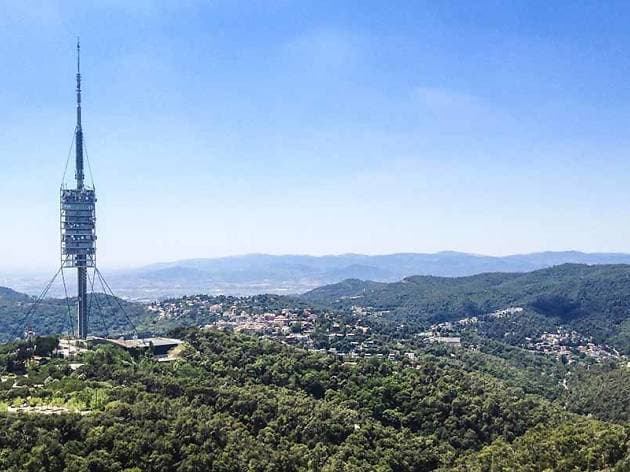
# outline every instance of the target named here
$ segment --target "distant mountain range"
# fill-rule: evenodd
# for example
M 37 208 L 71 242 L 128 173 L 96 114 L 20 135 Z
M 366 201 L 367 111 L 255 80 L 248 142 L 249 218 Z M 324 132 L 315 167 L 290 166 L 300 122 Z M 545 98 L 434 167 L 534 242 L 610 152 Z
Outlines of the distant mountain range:
M 630 254 L 618 253 L 584 253 L 575 251 L 553 252 L 544 252 L 497 257 L 447 251 L 430 254 L 418 253 L 403 253 L 384 255 L 347 254 L 323 256 L 257 254 L 207 259 L 194 259 L 165 263 L 159 263 L 135 269 L 105 273 L 117 295 L 134 299 L 152 299 L 196 293 L 246 295 L 261 293 L 292 294 L 302 293 L 317 287 L 350 279 L 370 280 L 380 282 L 394 282 L 413 275 L 464 276 L 490 272 L 527 272 L 566 263 L 595 264 L 630 264 Z M 29 282 L 0 277 L 0 283 L 30 294 L 38 294 L 45 282 L 43 278 Z M 58 287 L 52 294 L 56 296 L 63 296 Z
M 416 253 L 403 253 L 384 255 L 347 254 L 324 256 L 257 254 L 209 259 L 194 259 L 155 264 L 137 269 L 112 274 L 112 283 L 125 295 L 169 295 L 200 293 L 252 294 L 257 293 L 301 293 L 320 286 L 348 279 L 357 279 L 384 282 L 393 282 L 412 275 L 429 275 L 450 277 L 471 275 L 489 272 L 527 272 L 566 263 L 594 264 L 630 264 L 630 254 L 618 253 L 585 253 L 574 251 L 559 252 L 545 252 L 497 257 L 455 252 L 442 252 L 430 254 Z

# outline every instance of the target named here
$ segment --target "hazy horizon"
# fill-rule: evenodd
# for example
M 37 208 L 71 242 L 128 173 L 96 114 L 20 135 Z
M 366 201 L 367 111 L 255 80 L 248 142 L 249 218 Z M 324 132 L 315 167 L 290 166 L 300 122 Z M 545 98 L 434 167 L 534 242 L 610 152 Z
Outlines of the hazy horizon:
M 512 257 L 548 254 L 556 254 L 573 253 L 585 255 L 611 255 L 630 256 L 630 252 L 616 251 L 583 251 L 571 249 L 559 250 L 546 250 L 518 253 L 494 254 L 485 254 L 445 249 L 432 252 L 408 251 L 399 251 L 387 253 L 364 253 L 352 252 L 312 254 L 306 253 L 249 253 L 202 257 L 192 257 L 188 258 L 155 260 L 135 265 L 122 265 L 118 266 L 110 265 L 100 266 L 107 272 L 124 272 L 147 268 L 159 265 L 169 265 L 186 262 L 197 261 L 245 258 L 259 256 L 263 257 L 267 256 L 280 258 L 285 257 L 332 258 L 340 258 L 346 256 L 384 257 L 400 255 L 423 255 L 427 256 L 436 255 L 450 254 L 483 258 L 495 258 L 499 259 Z M 51 270 L 56 270 L 55 266 L 38 268 L 8 268 L 0 269 L 0 275 L 22 275 L 26 276 L 31 275 L 43 276 L 52 275 Z
M 104 268 L 136 267 L 156 262 L 252 253 L 297 254 L 432 252 L 443 250 L 500 255 L 570 248 L 587 252 L 630 252 L 629 119 L 630 89 L 627 84 L 630 8 L 628 3 L 518 2 L 340 2 L 249 1 L 125 2 L 110 0 L 96 4 L 61 2 L 0 2 L 0 59 L 4 73 L 0 79 L 0 198 L 4 203 L 0 255 L 2 270 L 51 270 L 59 263 L 58 190 L 74 128 L 75 40 L 81 35 L 85 137 L 97 190 L 98 260 Z
M 421 275 L 437 277 L 465 277 L 485 273 L 523 273 L 565 264 L 608 265 L 630 265 L 630 253 L 587 253 L 572 251 L 514 254 L 506 256 L 491 256 L 450 251 L 432 253 L 358 254 L 326 255 L 322 256 L 290 254 L 281 255 L 253 254 L 213 258 L 199 258 L 160 262 L 132 268 L 102 268 L 116 294 L 128 299 L 146 301 L 195 294 L 244 296 L 264 293 L 279 294 L 292 294 L 303 293 L 316 288 L 350 279 L 367 280 L 378 282 L 396 282 L 406 277 Z M 49 282 L 54 270 L 31 272 L 25 271 L 9 272 L 0 270 L 0 285 L 35 296 L 40 294 L 43 287 Z M 66 281 L 60 276 L 49 288 L 48 296 L 61 298 L 76 290 L 76 278 L 66 273 Z M 95 291 L 106 289 L 95 285 Z M 88 270 L 88 278 L 93 275 Z

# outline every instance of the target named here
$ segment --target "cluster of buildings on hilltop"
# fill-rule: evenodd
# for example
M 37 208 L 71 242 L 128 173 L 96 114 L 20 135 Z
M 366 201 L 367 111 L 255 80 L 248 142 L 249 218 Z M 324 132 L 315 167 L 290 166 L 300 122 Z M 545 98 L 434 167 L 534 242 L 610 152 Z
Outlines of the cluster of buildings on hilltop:
M 224 312 L 220 318 L 216 321 L 207 325 L 206 328 L 213 328 L 249 334 L 261 334 L 276 337 L 281 337 L 292 344 L 304 342 L 311 338 L 309 335 L 313 332 L 315 323 L 317 316 L 307 310 L 297 312 L 286 309 L 282 309 L 280 312 L 276 313 L 267 312 L 260 314 L 249 313 L 243 310 L 231 310 Z
M 244 310 L 231 310 L 224 312 L 219 319 L 205 326 L 206 329 L 217 329 L 243 333 L 263 335 L 285 343 L 336 355 L 350 355 L 354 357 L 368 357 L 377 351 L 375 340 L 366 340 L 369 331 L 369 327 L 358 324 L 347 324 L 340 320 L 330 313 L 324 313 L 319 316 L 307 309 L 303 310 L 282 309 L 275 313 L 269 312 L 259 314 L 249 313 Z
M 147 310 L 157 315 L 158 320 L 175 319 L 182 318 L 194 314 L 220 314 L 222 311 L 222 305 L 211 300 L 204 296 L 195 296 L 191 297 L 186 297 L 175 300 L 171 300 L 159 302 L 154 302 L 146 306 Z
M 154 303 L 148 306 L 149 310 L 155 313 L 159 319 L 175 319 L 192 316 L 201 319 L 206 315 L 212 320 L 204 325 L 204 329 L 218 329 L 240 333 L 262 335 L 289 344 L 320 352 L 355 358 L 384 357 L 394 360 L 411 357 L 414 353 L 406 353 L 385 348 L 372 334 L 369 327 L 362 322 L 363 315 L 374 315 L 369 309 L 353 306 L 351 319 L 332 313 L 305 308 L 284 308 L 276 309 L 250 297 L 235 297 L 219 300 L 213 297 L 201 296 L 190 297 Z
M 492 319 L 508 318 L 524 312 L 524 308 L 520 307 L 509 307 L 504 309 L 498 310 L 484 315 L 474 316 L 462 318 L 458 320 L 439 323 L 432 325 L 427 332 L 421 334 L 428 337 L 445 331 L 449 332 L 453 330 L 469 327 L 477 324 L 481 321 Z
M 351 358 L 385 357 L 393 360 L 412 359 L 413 353 L 389 348 L 372 335 L 369 324 L 364 321 L 371 317 L 379 317 L 388 314 L 368 307 L 352 306 L 348 316 L 305 308 L 278 308 L 269 303 L 249 297 L 231 297 L 219 299 L 201 295 L 151 304 L 147 308 L 156 314 L 159 319 L 175 319 L 190 316 L 211 320 L 205 323 L 204 328 L 226 330 L 240 333 L 261 335 L 289 344 L 313 350 Z M 565 358 L 571 363 L 576 356 L 587 356 L 597 360 L 618 359 L 622 357 L 618 352 L 605 346 L 601 346 L 573 331 L 559 331 L 555 333 L 545 333 L 537 340 L 528 339 L 528 349 Z M 523 307 L 508 307 L 488 314 L 463 318 L 455 321 L 436 323 L 418 336 L 427 344 L 438 344 L 458 348 L 462 346 L 461 330 L 474 328 L 483 322 L 516 316 L 524 312 Z
M 227 330 L 239 333 L 264 335 L 281 339 L 285 342 L 292 344 L 298 344 L 307 347 L 311 346 L 311 335 L 314 331 L 317 314 L 308 309 L 292 309 L 284 308 L 275 310 L 259 300 L 255 301 L 249 297 L 231 297 L 219 300 L 213 297 L 201 295 L 153 303 L 147 309 L 156 314 L 159 320 L 191 317 L 205 324 L 203 328 Z
M 592 339 L 586 338 L 575 331 L 559 330 L 554 333 L 546 332 L 536 339 L 526 338 L 529 342 L 528 347 L 536 351 L 566 359 L 567 362 L 573 362 L 577 356 L 586 356 L 597 361 L 618 360 L 624 357 L 617 351 L 607 346 L 594 343 Z

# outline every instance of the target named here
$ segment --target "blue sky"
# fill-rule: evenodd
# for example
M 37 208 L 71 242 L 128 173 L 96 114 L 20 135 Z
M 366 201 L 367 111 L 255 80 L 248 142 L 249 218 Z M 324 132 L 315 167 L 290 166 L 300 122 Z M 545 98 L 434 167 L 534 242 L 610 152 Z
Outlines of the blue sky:
M 0 0 L 0 199 L 4 222 L 0 234 L 0 259 L 3 269 L 54 267 L 58 259 L 58 190 L 74 127 L 74 42 L 81 35 L 84 96 L 84 130 L 98 195 L 98 258 L 104 267 L 133 266 L 156 261 L 258 252 L 323 254 L 456 250 L 495 255 L 543 250 L 630 251 L 630 2 L 570 1 L 338 1 L 262 0 L 38 2 Z

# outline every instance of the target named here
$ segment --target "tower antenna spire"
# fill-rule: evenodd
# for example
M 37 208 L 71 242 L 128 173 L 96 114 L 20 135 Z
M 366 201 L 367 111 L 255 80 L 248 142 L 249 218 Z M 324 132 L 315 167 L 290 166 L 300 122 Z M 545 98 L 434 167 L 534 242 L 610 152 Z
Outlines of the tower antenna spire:
M 76 171 L 75 175 L 78 189 L 82 189 L 84 185 L 84 172 L 83 149 L 83 136 L 81 118 L 81 84 L 80 61 L 80 42 L 78 37 L 77 39 L 77 63 L 76 86 L 76 128 L 75 133 Z
M 77 37 L 77 73 L 81 74 L 80 73 L 80 37 Z

